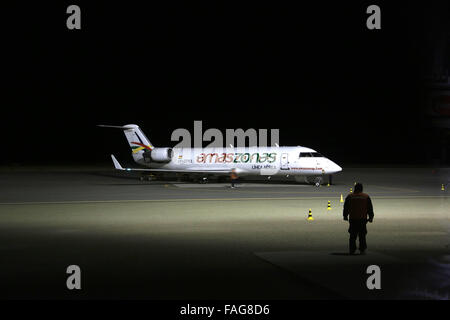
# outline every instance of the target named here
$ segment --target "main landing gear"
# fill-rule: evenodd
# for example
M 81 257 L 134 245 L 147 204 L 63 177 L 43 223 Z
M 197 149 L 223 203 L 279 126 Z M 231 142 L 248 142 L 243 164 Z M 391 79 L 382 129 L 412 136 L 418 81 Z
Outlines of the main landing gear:
M 156 179 L 155 175 L 151 174 L 149 175 L 141 175 L 139 178 L 140 181 L 152 181 Z
M 196 176 L 192 177 L 191 181 L 194 182 L 201 184 L 205 184 L 209 181 L 207 176 Z

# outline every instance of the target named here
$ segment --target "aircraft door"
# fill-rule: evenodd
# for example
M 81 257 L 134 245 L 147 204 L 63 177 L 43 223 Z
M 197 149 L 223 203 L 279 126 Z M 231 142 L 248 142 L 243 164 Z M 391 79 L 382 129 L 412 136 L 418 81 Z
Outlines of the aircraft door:
M 290 168 L 289 169 L 288 153 L 284 153 L 281 155 L 280 164 L 280 169 L 283 170 L 289 170 Z

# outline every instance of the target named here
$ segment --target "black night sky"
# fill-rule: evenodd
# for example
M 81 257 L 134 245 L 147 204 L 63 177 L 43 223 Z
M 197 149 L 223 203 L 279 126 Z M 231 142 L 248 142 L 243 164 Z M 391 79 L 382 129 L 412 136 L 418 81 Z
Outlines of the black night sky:
M 366 27 L 368 1 L 336 1 L 307 3 L 249 2 L 208 2 L 162 3 L 93 1 L 77 2 L 2 4 L 1 32 L 2 36 L 2 164 L 92 164 L 109 162 L 109 153 L 131 158 L 125 139 L 120 131 L 97 128 L 96 124 L 123 124 L 132 123 L 139 124 L 155 146 L 174 145 L 170 140 L 171 131 L 177 128 L 192 129 L 194 120 L 203 120 L 203 128 L 279 128 L 281 145 L 303 145 L 315 149 L 341 164 L 421 164 L 427 162 L 428 135 L 422 121 L 423 79 L 434 39 L 429 37 L 430 12 L 449 18 L 448 5 L 436 2 L 377 2 L 382 11 L 382 30 L 369 31 Z M 78 31 L 66 29 L 66 7 L 78 3 L 82 12 L 82 29 Z

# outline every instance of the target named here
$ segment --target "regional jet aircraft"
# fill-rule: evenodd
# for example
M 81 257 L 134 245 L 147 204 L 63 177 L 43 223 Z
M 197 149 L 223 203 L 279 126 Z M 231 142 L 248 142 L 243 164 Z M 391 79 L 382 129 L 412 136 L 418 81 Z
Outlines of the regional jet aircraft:
M 332 174 L 340 172 L 342 168 L 329 159 L 312 149 L 304 147 L 258 147 L 230 148 L 181 148 L 159 147 L 153 146 L 138 126 L 133 124 L 119 126 L 99 125 L 103 127 L 117 128 L 122 129 L 131 148 L 134 161 L 145 168 L 123 168 L 115 157 L 111 155 L 115 169 L 119 170 L 148 172 L 156 174 L 169 172 L 186 175 L 201 177 L 200 181 L 206 182 L 209 176 L 228 176 L 233 171 L 239 176 L 253 176 L 258 175 L 265 176 L 269 179 L 273 176 L 293 176 L 297 182 L 302 179 L 319 187 L 327 175 L 331 185 Z

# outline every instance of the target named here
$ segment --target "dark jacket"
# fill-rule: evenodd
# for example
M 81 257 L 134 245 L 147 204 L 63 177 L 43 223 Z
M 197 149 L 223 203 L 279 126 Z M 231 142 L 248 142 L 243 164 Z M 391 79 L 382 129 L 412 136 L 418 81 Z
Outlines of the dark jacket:
M 350 220 L 367 220 L 372 221 L 374 216 L 373 208 L 371 200 L 369 196 L 365 193 L 353 193 L 348 195 L 345 200 L 343 214 L 343 215 L 346 220 L 348 216 Z

